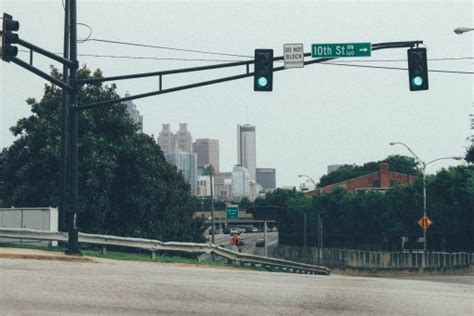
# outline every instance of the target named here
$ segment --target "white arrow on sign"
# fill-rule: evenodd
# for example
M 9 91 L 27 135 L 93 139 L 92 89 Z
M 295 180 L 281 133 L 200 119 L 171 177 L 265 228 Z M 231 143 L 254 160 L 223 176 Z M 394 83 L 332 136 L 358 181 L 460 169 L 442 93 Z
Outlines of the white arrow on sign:
M 369 50 L 365 47 L 360 49 L 358 50 L 360 51 L 366 52 Z

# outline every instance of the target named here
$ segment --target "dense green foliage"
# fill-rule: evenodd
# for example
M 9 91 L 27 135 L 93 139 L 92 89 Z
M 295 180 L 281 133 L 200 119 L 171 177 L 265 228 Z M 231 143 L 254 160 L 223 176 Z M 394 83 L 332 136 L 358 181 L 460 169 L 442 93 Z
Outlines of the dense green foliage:
M 474 145 L 471 145 L 468 149 L 466 153 L 466 155 L 465 160 L 469 163 L 473 164 L 474 162 Z
M 391 171 L 412 175 L 417 175 L 416 163 L 414 159 L 410 157 L 397 155 L 392 155 L 383 160 L 375 162 L 368 162 L 361 166 L 355 165 L 346 165 L 335 171 L 321 177 L 319 185 L 322 187 L 349 179 L 375 172 L 379 169 L 379 163 L 388 163 Z
M 180 240 L 197 241 L 202 240 L 201 220 L 193 218 L 192 197 L 189 192 L 189 187 L 175 167 L 167 163 L 160 148 L 150 136 L 137 132 L 137 128 L 127 116 L 124 104 L 81 112 L 79 120 L 79 188 L 78 223 L 79 231 L 170 240 Z M 11 146 L 2 150 L 0 154 L 0 193 L 5 207 L 57 206 L 59 201 L 59 169 L 61 100 L 61 91 L 56 87 L 46 84 L 44 96 L 39 102 L 34 99 L 26 100 L 33 113 L 30 117 L 21 119 L 10 129 L 17 138 Z M 79 99 L 81 104 L 118 97 L 115 85 L 89 84 L 80 89 Z M 98 70 L 92 74 L 87 68 L 81 68 L 78 74 L 79 78 L 98 78 L 103 75 Z M 53 76 L 60 77 L 59 73 L 53 69 Z

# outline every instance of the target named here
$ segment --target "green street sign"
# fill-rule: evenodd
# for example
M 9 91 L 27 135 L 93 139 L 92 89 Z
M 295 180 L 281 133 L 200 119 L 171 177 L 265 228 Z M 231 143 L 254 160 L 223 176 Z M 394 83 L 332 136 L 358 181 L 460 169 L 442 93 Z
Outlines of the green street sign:
M 363 43 L 344 43 L 322 44 L 312 44 L 311 54 L 313 58 L 328 58 L 351 57 L 370 57 L 372 49 L 371 43 L 365 42 Z
M 229 219 L 233 219 L 238 220 L 239 215 L 238 214 L 239 210 L 239 206 L 237 205 L 227 205 L 226 208 L 226 218 Z

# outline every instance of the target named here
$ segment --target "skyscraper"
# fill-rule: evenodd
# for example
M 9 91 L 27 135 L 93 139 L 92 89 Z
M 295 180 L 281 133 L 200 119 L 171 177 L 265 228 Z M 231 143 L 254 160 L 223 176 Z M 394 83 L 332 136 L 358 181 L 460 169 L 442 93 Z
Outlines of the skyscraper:
M 212 163 L 215 173 L 219 173 L 219 141 L 215 139 L 197 139 L 193 144 L 193 152 L 197 154 L 197 167 L 202 167 Z
M 191 134 L 187 129 L 187 123 L 181 123 L 179 124 L 180 126 L 178 131 L 176 134 L 176 139 L 177 147 L 180 151 L 188 153 L 192 153 L 192 138 Z
M 192 138 L 191 134 L 187 129 L 187 123 L 180 123 L 180 127 L 176 134 L 172 133 L 170 128 L 170 124 L 168 123 L 166 124 L 162 124 L 162 130 L 159 134 L 157 141 L 158 144 L 161 148 L 164 154 L 172 154 L 180 152 L 192 153 Z
M 197 190 L 197 175 L 196 158 L 196 154 L 190 153 L 179 152 L 172 154 L 166 154 L 165 157 L 167 161 L 171 164 L 175 165 L 179 171 L 181 171 L 184 177 L 189 184 L 191 188 L 191 194 L 196 196 Z
M 256 141 L 255 126 L 246 124 L 244 125 L 237 125 L 237 134 L 238 164 L 244 167 L 248 170 L 249 178 L 251 180 L 256 180 Z
M 243 197 L 248 197 L 250 193 L 249 180 L 249 174 L 246 168 L 240 165 L 235 165 L 232 171 L 232 198 L 235 198 L 240 199 Z
M 256 171 L 256 182 L 261 185 L 265 192 L 269 192 L 276 188 L 276 172 L 274 168 L 257 168 Z
M 137 109 L 135 104 L 130 100 L 124 102 L 126 106 L 126 110 L 128 115 L 132 121 L 132 122 L 136 124 L 140 133 L 143 133 L 143 116 L 139 114 L 139 112 Z M 125 97 L 129 97 L 130 96 L 129 92 L 125 93 Z
M 170 154 L 172 154 L 176 153 L 176 142 L 175 135 L 171 132 L 169 123 L 165 124 L 162 124 L 162 130 L 159 134 L 157 141 L 158 145 L 160 146 L 162 150 L 165 155 Z

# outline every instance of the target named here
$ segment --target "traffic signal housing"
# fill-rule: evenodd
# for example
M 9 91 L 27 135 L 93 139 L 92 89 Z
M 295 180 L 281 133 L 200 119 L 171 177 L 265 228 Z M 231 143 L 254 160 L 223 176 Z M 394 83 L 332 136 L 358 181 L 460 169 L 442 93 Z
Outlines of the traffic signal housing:
M 18 42 L 18 35 L 12 32 L 19 30 L 19 22 L 12 19 L 12 16 L 4 12 L 2 21 L 1 44 L 0 53 L 4 61 L 10 62 L 11 58 L 16 57 L 18 53 L 18 48 L 11 45 Z
M 255 60 L 254 83 L 254 91 L 272 91 L 273 79 L 273 49 L 255 49 Z
M 427 53 L 426 48 L 412 48 L 407 51 L 408 57 L 409 89 L 410 87 L 410 91 L 428 90 L 429 87 L 428 82 L 428 76 Z

